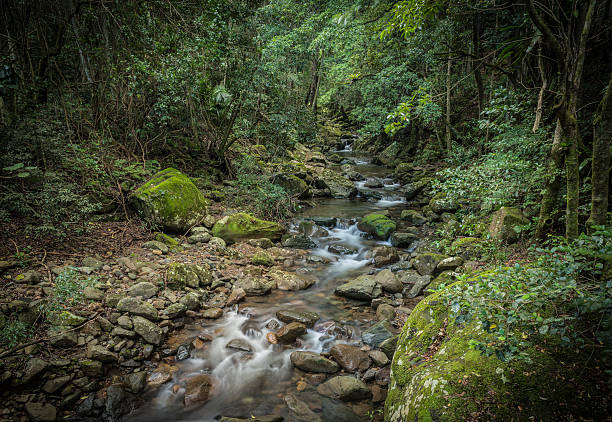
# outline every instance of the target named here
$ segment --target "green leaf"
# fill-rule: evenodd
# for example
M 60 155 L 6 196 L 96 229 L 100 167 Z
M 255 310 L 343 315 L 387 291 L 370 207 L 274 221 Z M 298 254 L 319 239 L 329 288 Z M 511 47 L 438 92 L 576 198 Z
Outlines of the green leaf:
M 17 177 L 21 178 L 25 178 L 30 176 L 30 173 L 28 172 L 21 172 L 17 174 Z
M 17 163 L 13 165 L 8 167 L 3 168 L 4 171 L 14 171 L 20 169 L 24 167 L 24 164 L 22 163 Z

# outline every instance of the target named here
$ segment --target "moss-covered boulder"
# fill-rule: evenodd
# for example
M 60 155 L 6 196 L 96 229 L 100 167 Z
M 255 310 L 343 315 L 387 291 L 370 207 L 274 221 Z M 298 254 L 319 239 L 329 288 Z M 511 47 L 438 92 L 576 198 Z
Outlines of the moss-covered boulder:
M 470 340 L 488 341 L 489 337 L 478 321 L 457 322 L 450 316 L 447 304 L 442 297 L 443 292 L 436 292 L 422 300 L 409 316 L 400 336 L 392 364 L 389 390 L 385 405 L 385 422 L 428 421 L 499 420 L 558 420 L 554 414 L 559 408 L 558 403 L 568 399 L 572 391 L 558 375 L 559 366 L 556 360 L 542 350 L 528 349 L 532 362 L 517 361 L 503 362 L 495 356 L 485 356 L 470 346 Z
M 212 230 L 213 235 L 222 239 L 229 243 L 237 242 L 241 240 L 263 238 L 267 238 L 273 240 L 280 240 L 285 230 L 283 226 L 277 223 L 259 219 L 247 213 L 238 213 L 224 217 L 215 223 Z
M 494 213 L 489 229 L 489 234 L 494 238 L 511 243 L 516 242 L 519 238 L 519 234 L 514 228 L 518 226 L 529 224 L 529 220 L 525 217 L 519 209 L 511 207 L 503 207 Z
M 372 213 L 363 217 L 358 224 L 359 230 L 363 231 L 380 240 L 387 240 L 391 234 L 395 232 L 396 228 L 396 223 L 387 216 L 383 214 L 376 213 Z
M 272 180 L 274 184 L 281 186 L 289 195 L 296 196 L 303 199 L 309 197 L 310 194 L 308 185 L 305 181 L 294 175 L 290 174 L 279 174 L 274 176 Z
M 438 214 L 441 214 L 446 212 L 453 213 L 459 209 L 459 205 L 457 201 L 453 199 L 446 196 L 443 192 L 439 192 L 430 200 L 429 205 L 432 211 Z
M 206 216 L 206 207 L 209 203 L 200 191 L 187 176 L 175 169 L 169 168 L 160 172 L 134 192 L 131 197 L 131 203 L 143 218 L 171 232 L 185 232 L 191 227 L 196 224 Z
M 381 163 L 387 166 L 393 166 L 397 160 L 402 148 L 398 142 L 393 142 L 381 153 L 380 153 L 378 157 Z
M 180 289 L 186 287 L 195 288 L 203 287 L 212 283 L 213 275 L 209 265 L 204 263 L 202 265 L 194 264 L 188 264 L 177 262 L 169 264 L 167 271 L 167 283 L 169 287 Z

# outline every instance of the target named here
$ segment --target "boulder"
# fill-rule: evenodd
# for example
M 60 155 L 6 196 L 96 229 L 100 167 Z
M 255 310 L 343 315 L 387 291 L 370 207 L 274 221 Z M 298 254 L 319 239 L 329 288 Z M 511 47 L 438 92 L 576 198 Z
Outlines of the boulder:
M 389 246 L 380 246 L 373 249 L 372 253 L 374 261 L 375 267 L 381 267 L 392 264 L 399 261 L 399 255 L 396 248 Z
M 87 356 L 91 359 L 105 363 L 110 363 L 118 361 L 118 355 L 114 353 L 102 346 L 98 345 L 93 345 L 88 348 Z
M 298 337 L 306 333 L 306 325 L 296 322 L 292 322 L 280 328 L 276 333 L 276 337 L 279 342 L 283 344 L 290 344 L 294 342 Z
M 49 365 L 47 362 L 39 358 L 33 358 L 28 360 L 24 370 L 24 373 L 21 379 L 23 383 L 27 383 L 35 379 L 40 375 L 41 375 L 45 372 Z
M 308 311 L 300 310 L 280 310 L 276 312 L 276 317 L 281 321 L 285 323 L 298 322 L 304 324 L 306 327 L 311 328 L 318 321 L 320 317 L 317 313 Z
M 392 234 L 390 240 L 392 246 L 399 248 L 409 248 L 412 244 L 414 242 L 419 239 L 418 235 L 411 233 L 396 233 L 398 232 Z
M 403 288 L 403 284 L 399 281 L 395 274 L 389 269 L 384 269 L 375 275 L 375 280 L 382 289 L 387 292 L 392 293 L 398 293 L 402 292 Z
M 260 296 L 268 294 L 276 285 L 275 281 L 259 276 L 254 276 L 246 275 L 239 279 L 234 283 L 234 287 L 244 290 L 247 296 Z
M 429 203 L 431 210 L 437 214 L 441 214 L 446 212 L 453 213 L 459 209 L 459 204 L 454 200 L 447 197 L 444 193 L 440 192 L 431 199 Z
M 413 210 L 403 210 L 401 213 L 400 218 L 405 221 L 416 226 L 419 226 L 424 224 L 427 222 L 427 218 L 417 211 Z
M 341 296 L 356 300 L 369 301 L 380 296 L 382 294 L 382 290 L 373 277 L 368 275 L 362 275 L 354 280 L 339 286 L 335 290 L 335 294 Z
M 378 347 L 381 343 L 390 338 L 394 337 L 393 329 L 388 321 L 381 321 L 362 333 L 362 338 L 363 342 L 374 348 Z
M 248 239 L 267 238 L 273 240 L 280 240 L 281 236 L 285 232 L 285 228 L 279 224 L 274 222 L 262 220 L 246 213 L 237 213 L 232 215 L 224 217 L 215 223 L 213 227 L 212 232 L 215 237 L 219 237 L 230 243 Z
M 290 356 L 291 361 L 294 366 L 306 372 L 323 373 L 327 373 L 329 374 L 338 372 L 341 368 L 337 363 L 326 358 L 317 353 L 302 351 L 293 351 Z
M 131 203 L 143 218 L 172 232 L 184 233 L 191 227 L 199 223 L 206 215 L 207 200 L 189 178 L 174 168 L 168 168 L 158 173 L 135 191 L 131 197 Z
M 141 282 L 132 286 L 128 289 L 128 293 L 130 296 L 137 297 L 139 296 L 145 299 L 151 298 L 157 294 L 158 289 L 153 283 L 149 282 Z
M 200 374 L 188 378 L 185 383 L 185 389 L 184 402 L 185 406 L 190 406 L 196 404 L 201 404 L 207 402 L 211 397 L 214 392 L 216 386 L 216 382 L 212 376 L 205 374 Z
M 529 220 L 525 217 L 519 209 L 510 207 L 503 207 L 494 213 L 489 228 L 489 234 L 494 238 L 510 243 L 516 242 L 519 238 L 519 234 L 515 229 L 515 227 L 529 224 Z
M 174 303 L 166 308 L 165 312 L 168 317 L 172 319 L 184 316 L 187 310 L 187 308 L 184 304 L 180 303 Z
M 255 253 L 251 258 L 251 263 L 254 265 L 260 265 L 264 266 L 269 267 L 273 266 L 275 263 L 274 258 L 273 258 L 267 253 L 263 251 L 262 251 Z
M 227 343 L 225 347 L 229 349 L 245 352 L 252 352 L 253 350 L 252 346 L 246 340 L 242 339 L 233 339 Z
M 133 319 L 134 331 L 138 334 L 148 343 L 156 345 L 160 344 L 163 336 L 163 332 L 161 328 L 152 322 L 144 318 L 136 315 Z
M 309 198 L 310 194 L 308 184 L 303 180 L 296 176 L 291 174 L 278 174 L 272 177 L 272 181 L 273 183 L 282 187 L 288 194 L 292 196 L 296 196 L 301 199 Z
M 226 302 L 226 306 L 232 306 L 238 303 L 243 300 L 246 296 L 246 294 L 245 290 L 239 287 L 234 287 L 231 292 Z
M 154 321 L 158 319 L 158 312 L 156 308 L 151 304 L 140 299 L 136 297 L 125 297 L 118 302 L 116 307 L 118 311 L 123 312 L 127 312 L 131 314 L 143 317 Z
M 169 250 L 168 246 L 164 243 L 156 240 L 154 240 L 146 242 L 142 245 L 143 249 L 147 249 L 155 251 L 156 250 L 161 251 L 162 254 L 166 254 L 170 251 Z
M 384 320 L 393 321 L 395 318 L 395 308 L 389 304 L 383 303 L 376 308 L 376 315 L 378 320 Z
M 57 409 L 50 404 L 46 404 L 35 402 L 29 402 L 25 404 L 24 409 L 29 418 L 33 422 L 52 422 L 56 421 L 57 417 Z
M 383 165 L 388 166 L 393 166 L 398 159 L 399 156 L 403 149 L 402 145 L 398 142 L 394 141 L 379 154 L 378 158 Z
M 423 253 L 416 256 L 412 261 L 412 266 L 417 270 L 419 274 L 424 275 L 430 275 L 434 274 L 439 263 L 448 256 L 434 253 Z
M 339 399 L 345 401 L 353 401 L 367 399 L 371 398 L 371 393 L 366 384 L 354 377 L 350 376 L 337 376 L 321 384 L 317 388 L 317 392 L 322 395 L 335 399 Z
M 186 264 L 178 262 L 174 262 L 168 266 L 167 275 L 167 285 L 179 289 L 186 287 L 197 288 L 206 286 L 212 283 L 213 276 L 209 265 L 204 263 L 200 265 L 198 264 Z
M 446 258 L 439 262 L 436 268 L 437 271 L 440 271 L 453 270 L 463 265 L 464 261 L 461 257 L 456 256 L 454 257 L 450 257 Z
M 380 240 L 387 240 L 392 233 L 396 231 L 396 223 L 387 216 L 379 213 L 372 213 L 363 217 L 358 224 L 358 229 L 367 233 Z
M 367 353 L 363 351 L 358 347 L 352 346 L 345 344 L 336 344 L 330 349 L 330 354 L 337 363 L 346 371 L 350 373 L 358 371 L 364 371 L 368 369 L 370 365 L 370 359 Z
M 313 285 L 316 281 L 312 278 L 309 278 L 295 273 L 282 271 L 283 270 L 271 270 L 268 274 L 271 279 L 275 282 L 277 289 L 282 290 L 294 291 L 299 290 L 303 290 Z
M 312 249 L 317 247 L 317 244 L 311 239 L 307 236 L 302 234 L 293 234 L 286 237 L 282 242 L 282 246 L 287 248 L 304 249 Z

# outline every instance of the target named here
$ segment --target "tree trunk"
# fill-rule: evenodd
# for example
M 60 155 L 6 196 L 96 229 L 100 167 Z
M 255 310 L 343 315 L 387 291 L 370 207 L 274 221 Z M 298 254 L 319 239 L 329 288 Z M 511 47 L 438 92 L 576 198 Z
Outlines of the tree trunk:
M 449 49 L 447 61 L 447 67 L 446 90 L 446 130 L 445 135 L 447 154 L 450 155 L 452 151 L 451 123 L 451 74 L 452 68 L 451 53 Z
M 543 99 L 548 83 L 543 61 L 541 43 L 539 47 L 538 58 L 538 68 L 542 81 L 542 85 L 539 92 L 538 97 L 536 113 L 534 124 L 532 130 L 535 134 L 539 128 L 542 116 L 543 108 Z
M 612 138 L 612 71 L 611 73 L 609 83 L 599 107 L 599 111 L 594 120 L 593 149 L 592 160 L 592 188 L 591 211 L 590 216 L 587 222 L 587 230 L 596 225 L 605 225 L 607 220 L 608 201 L 609 197 L 610 149 L 610 142 Z
M 478 94 L 478 115 L 480 116 L 484 108 L 485 96 L 484 85 L 481 70 L 482 64 L 480 54 L 480 38 L 481 30 L 480 17 L 477 12 L 473 18 L 472 38 L 474 51 L 475 61 L 473 67 L 473 71 Z

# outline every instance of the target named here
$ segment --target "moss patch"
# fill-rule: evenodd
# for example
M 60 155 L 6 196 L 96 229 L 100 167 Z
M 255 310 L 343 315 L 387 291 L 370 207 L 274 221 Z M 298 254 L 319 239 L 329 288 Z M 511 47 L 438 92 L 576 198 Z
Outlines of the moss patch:
M 376 238 L 382 240 L 386 240 L 396 229 L 396 223 L 387 216 L 382 214 L 372 213 L 362 218 L 358 225 L 359 230 L 363 231 L 370 234 Z
M 212 232 L 215 237 L 219 237 L 230 243 L 246 239 L 266 238 L 279 241 L 285 231 L 284 227 L 277 223 L 259 219 L 247 213 L 237 213 L 230 216 L 227 216 L 216 222 L 213 227 Z

